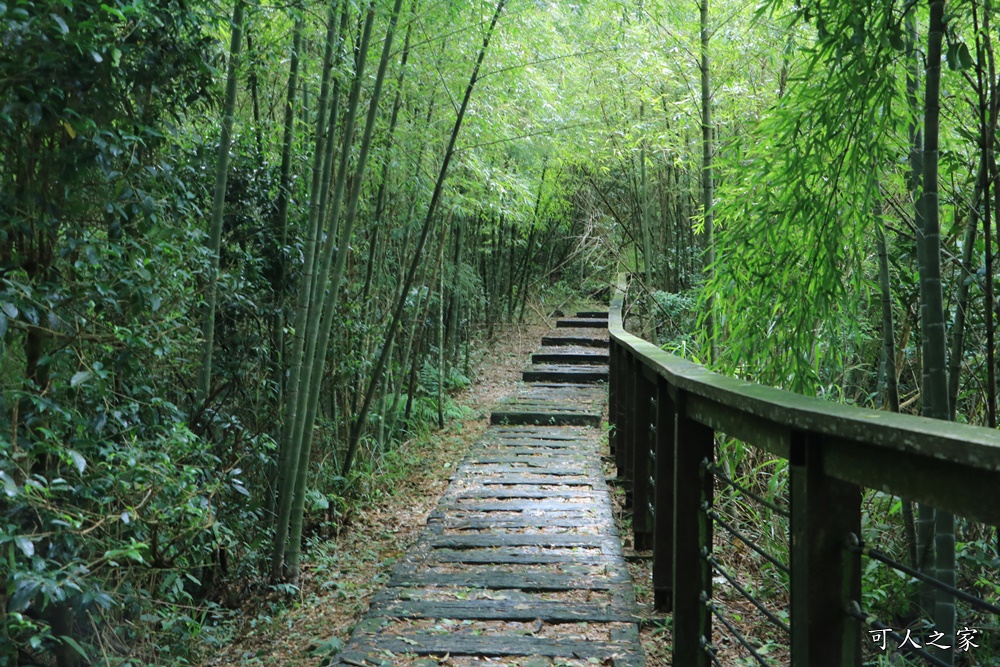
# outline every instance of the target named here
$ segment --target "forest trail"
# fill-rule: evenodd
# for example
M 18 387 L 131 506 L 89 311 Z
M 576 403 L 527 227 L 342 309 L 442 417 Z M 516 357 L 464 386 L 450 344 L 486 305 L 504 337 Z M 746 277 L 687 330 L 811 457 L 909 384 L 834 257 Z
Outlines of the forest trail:
M 558 322 L 524 371 L 521 385 L 491 413 L 491 426 L 463 460 L 422 535 L 396 567 L 387 587 L 372 600 L 371 608 L 334 664 L 361 666 L 384 665 L 453 665 L 500 664 L 519 667 L 598 664 L 639 667 L 645 664 L 638 631 L 634 591 L 623 556 L 602 467 L 600 426 L 607 399 L 607 313 L 586 312 Z

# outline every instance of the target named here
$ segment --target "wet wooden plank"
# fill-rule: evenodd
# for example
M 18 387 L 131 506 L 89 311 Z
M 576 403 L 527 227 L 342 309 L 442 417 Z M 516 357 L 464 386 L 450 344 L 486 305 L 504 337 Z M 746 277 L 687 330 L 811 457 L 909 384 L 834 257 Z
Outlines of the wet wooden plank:
M 569 345 L 565 346 L 544 346 L 531 356 L 532 363 L 538 364 L 543 363 L 567 363 L 597 365 L 602 364 L 606 366 L 609 362 L 609 354 L 606 348 L 589 347 Z
M 589 426 L 595 427 L 600 426 L 602 419 L 601 415 L 583 412 L 569 411 L 556 412 L 549 410 L 515 410 L 511 411 L 492 411 L 491 416 L 491 424 L 559 424 Z
M 576 364 L 555 364 L 555 368 L 577 370 L 573 378 L 547 378 L 522 386 L 494 410 L 493 421 L 502 425 L 491 426 L 456 469 L 451 485 L 429 517 L 423 534 L 395 566 L 389 586 L 376 595 L 367 619 L 358 625 L 339 664 L 392 665 L 421 656 L 475 656 L 502 659 L 506 656 L 564 657 L 632 667 L 643 667 L 644 657 L 638 639 L 635 599 L 621 548 L 601 461 L 602 444 L 594 427 L 601 423 L 608 392 L 585 374 L 606 373 L 606 363 L 590 363 L 606 357 L 608 330 L 604 327 L 569 327 L 556 332 L 561 348 L 538 352 L 564 362 L 579 354 Z M 569 623 L 610 624 L 605 635 L 610 642 L 527 636 L 512 623 Z M 395 634 L 391 618 L 467 620 L 485 623 L 496 621 L 489 632 L 474 635 L 453 624 L 446 633 L 426 633 L 411 628 Z M 554 425 L 577 417 L 587 417 L 580 426 Z M 567 335 L 585 342 L 564 347 Z
M 525 466 L 523 460 L 517 463 L 486 463 L 468 464 L 469 472 L 485 474 L 519 474 L 526 473 L 552 476 L 554 478 L 579 475 L 581 467 L 557 466 L 550 467 L 546 465 Z
M 614 667 L 642 667 L 645 663 L 641 648 L 637 648 L 638 640 L 624 640 L 616 642 L 605 642 L 544 638 L 520 635 L 511 635 L 502 637 L 450 633 L 438 635 L 400 635 L 383 637 L 356 648 L 351 647 L 336 658 L 342 664 L 364 667 L 373 667 L 394 664 L 384 652 L 418 655 L 486 656 L 495 658 L 531 656 L 588 660 L 593 657 L 599 661 L 613 660 Z
M 541 501 L 512 501 L 508 502 L 488 501 L 474 501 L 464 502 L 451 508 L 467 512 L 472 510 L 479 511 L 534 512 L 579 510 L 591 510 L 596 511 L 602 508 L 601 504 L 593 503 Z
M 508 475 L 501 477 L 488 477 L 477 481 L 486 486 L 505 485 L 547 485 L 556 484 L 570 486 L 589 486 L 594 488 L 598 485 L 603 488 L 603 477 L 598 478 L 583 475 L 573 476 L 563 476 L 556 482 L 546 477 L 522 475 Z
M 518 424 L 598 426 L 602 423 L 606 393 L 603 387 L 581 384 L 566 385 L 562 384 L 543 383 L 529 385 L 518 390 L 515 394 L 500 402 L 491 414 L 491 424 Z M 593 377 L 588 376 L 582 379 L 589 380 Z
M 588 549 L 586 553 L 581 552 L 565 553 L 554 552 L 550 550 L 527 553 L 511 548 L 489 550 L 452 550 L 438 549 L 433 551 L 432 559 L 436 562 L 443 563 L 488 564 L 494 565 L 507 564 L 533 565 L 550 564 L 604 564 L 608 557 L 598 549 Z
M 512 589 L 548 591 L 595 590 L 611 590 L 631 581 L 626 570 L 594 576 L 584 576 L 572 574 L 537 572 L 483 572 L 478 570 L 470 573 L 424 573 L 393 576 L 388 586 L 401 587 L 428 586 L 460 586 L 495 590 Z
M 466 462 L 471 465 L 480 464 L 519 464 L 526 467 L 533 468 L 544 468 L 550 465 L 563 465 L 572 464 L 574 461 L 583 458 L 571 455 L 555 455 L 547 454 L 531 453 L 518 456 L 483 456 Z
M 538 451 L 550 450 L 556 453 L 560 450 L 564 453 L 580 454 L 587 457 L 592 457 L 599 453 L 596 446 L 590 443 L 575 441 L 563 441 L 539 438 L 528 438 L 512 436 L 507 438 L 499 438 L 484 442 L 477 448 L 471 452 L 469 456 L 475 456 L 481 453 L 488 453 L 502 451 L 506 448 L 516 447 Z
M 585 439 L 590 437 L 591 431 L 587 429 L 579 428 L 555 427 L 505 427 L 503 428 L 491 429 L 492 432 L 487 432 L 484 436 L 484 440 L 488 440 L 491 436 L 504 436 L 512 434 L 524 434 L 532 436 L 542 436 L 554 439 L 571 440 Z
M 542 346 L 579 346 L 603 348 L 608 348 L 610 338 L 607 329 L 591 328 L 573 328 L 563 327 L 547 334 L 542 337 Z
M 526 382 L 548 382 L 559 381 L 585 383 L 607 382 L 609 375 L 607 366 L 587 366 L 540 364 L 531 364 L 522 371 L 522 380 Z
M 490 534 L 456 535 L 438 536 L 428 542 L 434 548 L 461 549 L 512 547 L 562 548 L 577 547 L 597 547 L 608 546 L 609 540 L 605 537 L 592 535 L 554 534 L 528 534 L 515 533 L 511 534 Z
M 604 492 L 574 488 L 562 491 L 550 490 L 528 491 L 497 488 L 463 491 L 457 498 L 462 499 L 484 499 L 488 498 L 499 499 L 528 499 L 559 498 L 576 499 L 593 498 Z
M 582 517 L 532 517 L 528 516 L 503 519 L 470 516 L 462 518 L 450 517 L 444 520 L 444 528 L 452 530 L 478 530 L 524 528 L 603 528 L 599 535 L 618 535 L 618 530 L 607 526 L 604 517 L 593 516 L 588 518 Z
M 538 618 L 544 622 L 604 622 L 632 622 L 636 620 L 632 614 L 611 604 L 595 605 L 591 603 L 573 604 L 560 601 L 538 600 L 477 600 L 435 601 L 405 600 L 380 600 L 372 604 L 372 614 L 401 618 L 420 618 L 472 620 L 534 621 Z

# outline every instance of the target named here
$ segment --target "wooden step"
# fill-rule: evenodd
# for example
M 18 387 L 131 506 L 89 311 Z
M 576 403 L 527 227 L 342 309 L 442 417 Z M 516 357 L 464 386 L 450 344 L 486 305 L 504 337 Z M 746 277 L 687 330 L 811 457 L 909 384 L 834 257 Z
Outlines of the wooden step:
M 609 334 L 606 313 L 587 311 L 560 322 L 558 329 L 547 336 L 523 373 L 524 382 L 492 411 L 490 427 L 457 467 L 451 485 L 428 518 L 423 534 L 397 563 L 388 586 L 373 597 L 366 619 L 358 624 L 343 651 L 332 658 L 331 665 L 436 667 L 449 656 L 457 656 L 456 664 L 516 664 L 526 667 L 572 663 L 643 667 L 646 660 L 639 640 L 638 613 L 602 464 L 602 443 L 594 426 L 600 426 L 607 400 Z M 549 630 L 567 623 L 585 623 L 602 632 L 600 638 L 588 639 Z
M 609 333 L 607 328 L 563 328 L 554 330 L 542 337 L 542 346 L 560 346 L 609 347 Z
M 609 316 L 608 311 L 580 311 L 575 314 L 575 318 L 588 319 L 599 319 L 608 320 Z
M 596 427 L 601 425 L 606 394 L 605 389 L 589 385 L 554 383 L 533 383 L 522 387 L 495 407 L 491 415 L 491 424 L 528 425 L 550 425 L 554 426 L 571 425 Z M 566 442 L 548 442 L 549 447 L 564 448 L 570 445 Z
M 387 655 L 468 656 L 486 656 L 506 658 L 545 656 L 546 660 L 538 661 L 546 664 L 555 663 L 550 658 L 588 662 L 619 667 L 640 667 L 646 664 L 637 637 L 623 637 L 613 642 L 549 638 L 518 635 L 471 635 L 467 633 L 450 632 L 438 635 L 420 634 L 412 635 L 392 635 L 374 638 L 370 642 L 351 645 L 341 654 L 335 658 L 336 664 L 373 666 L 392 665 L 386 659 Z M 427 658 L 426 665 L 438 664 L 436 658 Z
M 533 364 L 525 368 L 521 375 L 524 382 L 564 382 L 569 383 L 592 384 L 608 381 L 609 374 L 607 366 L 596 365 L 592 366 L 576 365 Z
M 491 424 L 496 425 L 510 424 L 515 425 L 553 425 L 557 426 L 564 425 L 597 427 L 601 425 L 602 415 L 578 411 L 567 410 L 558 413 L 549 409 L 533 411 L 522 409 L 517 411 L 494 410 L 491 414 Z
M 563 346 L 544 346 L 538 351 L 532 354 L 532 364 L 575 364 L 590 365 L 609 364 L 609 354 L 606 349 L 587 346 L 561 345 Z
M 608 326 L 608 322 L 607 318 L 581 318 L 562 318 L 556 321 L 556 328 L 602 328 L 606 329 Z

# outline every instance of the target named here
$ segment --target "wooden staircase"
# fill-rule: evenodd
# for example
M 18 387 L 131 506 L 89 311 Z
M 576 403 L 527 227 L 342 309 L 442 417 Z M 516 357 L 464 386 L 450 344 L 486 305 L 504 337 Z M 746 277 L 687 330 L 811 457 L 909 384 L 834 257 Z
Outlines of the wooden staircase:
M 641 667 L 646 663 L 638 638 L 634 592 L 622 555 L 601 460 L 604 443 L 598 430 L 606 403 L 607 345 L 606 314 L 587 312 L 559 322 L 573 322 L 549 334 L 524 375 L 525 382 L 491 414 L 491 427 L 463 460 L 420 539 L 396 567 L 388 586 L 373 599 L 371 608 L 334 664 L 370 667 L 375 665 L 544 667 L 549 665 Z

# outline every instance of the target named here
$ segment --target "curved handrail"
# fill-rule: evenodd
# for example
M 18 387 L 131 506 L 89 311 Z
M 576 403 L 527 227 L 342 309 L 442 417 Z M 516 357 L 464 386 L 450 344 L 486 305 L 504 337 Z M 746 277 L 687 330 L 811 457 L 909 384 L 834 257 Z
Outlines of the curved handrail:
M 890 460 L 911 473 L 915 464 L 925 476 L 937 474 L 957 482 L 964 475 L 969 475 L 964 491 L 986 479 L 1000 480 L 994 473 L 1000 472 L 1000 430 L 844 405 L 717 374 L 701 366 L 671 354 L 624 330 L 622 316 L 626 285 L 621 275 L 609 311 L 609 332 L 614 345 L 621 346 L 645 368 L 666 380 L 673 389 L 703 403 L 691 418 L 787 457 L 786 436 L 793 432 L 822 438 L 829 444 L 838 443 L 853 456 L 861 456 L 849 472 L 842 461 L 829 473 L 845 480 L 931 502 L 961 514 L 992 523 L 1000 522 L 1000 485 L 973 489 L 983 494 L 974 500 L 960 488 L 926 493 L 916 492 L 897 470 L 881 469 Z M 966 498 L 962 503 L 946 497 L 953 491 Z M 928 471 L 927 464 L 938 465 Z

